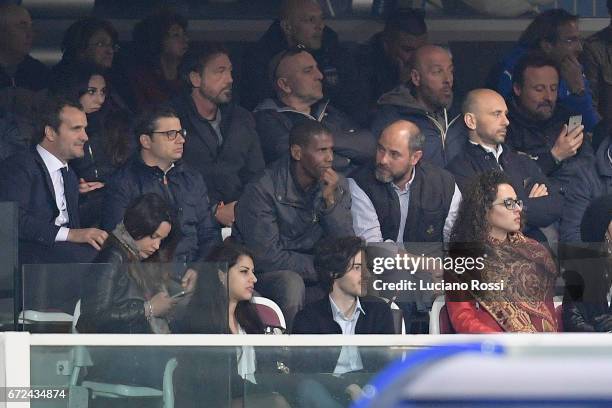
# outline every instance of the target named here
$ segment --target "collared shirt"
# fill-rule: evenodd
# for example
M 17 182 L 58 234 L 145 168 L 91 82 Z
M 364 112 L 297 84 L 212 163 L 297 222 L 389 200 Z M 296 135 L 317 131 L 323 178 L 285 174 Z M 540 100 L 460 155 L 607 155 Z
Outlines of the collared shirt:
M 382 235 L 380 224 L 375 208 L 367 194 L 362 190 L 352 178 L 348 179 L 352 198 L 351 209 L 353 224 L 353 228 L 356 235 L 364 239 L 367 243 L 380 242 L 384 241 Z M 414 171 L 411 179 L 405 186 L 404 190 L 400 190 L 394 183 L 393 186 L 394 190 L 399 196 L 401 214 L 398 236 L 395 243 L 403 243 L 404 230 L 408 213 L 410 196 L 410 185 L 414 179 L 415 173 Z M 457 217 L 460 202 L 462 197 L 458 187 L 455 183 L 455 188 L 447 216 L 445 220 L 443 231 L 443 240 L 447 242 Z
M 67 203 L 64 190 L 64 182 L 61 170 L 63 168 L 68 168 L 67 164 L 62 162 L 55 156 L 40 145 L 36 145 L 36 149 L 43 161 L 48 171 L 53 185 L 56 203 L 59 213 L 54 222 L 56 226 L 61 226 L 55 238 L 55 242 L 67 241 L 69 229 L 63 226 L 68 224 L 69 220 L 69 216 L 67 207 Z
M 244 379 L 254 384 L 257 383 L 255 378 L 256 366 L 256 358 L 255 351 L 253 346 L 240 346 L 236 348 L 237 367 L 238 375 Z M 242 335 L 247 334 L 241 326 L 236 322 L 238 330 L 238 334 Z
M 329 296 L 330 303 L 334 321 L 340 325 L 343 335 L 354 335 L 355 333 L 356 325 L 360 315 L 361 314 L 366 315 L 360 303 L 359 297 L 356 298 L 356 304 L 352 316 L 345 316 L 333 300 L 331 296 Z M 363 363 L 357 346 L 343 346 L 335 368 L 333 374 L 338 375 L 363 369 Z
M 499 164 L 499 159 L 503 151 L 503 147 L 501 144 L 497 146 L 497 149 L 492 148 L 472 141 L 470 139 L 470 143 L 474 145 L 479 145 L 486 151 L 493 154 L 497 162 L 499 167 L 503 170 L 503 169 L 500 163 Z

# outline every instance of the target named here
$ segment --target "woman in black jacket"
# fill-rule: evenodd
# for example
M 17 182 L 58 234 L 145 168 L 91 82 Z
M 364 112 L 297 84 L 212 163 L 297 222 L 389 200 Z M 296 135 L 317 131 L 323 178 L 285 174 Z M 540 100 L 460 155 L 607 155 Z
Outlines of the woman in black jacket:
M 102 69 L 90 64 L 75 64 L 72 68 L 54 82 L 49 90 L 51 94 L 69 98 L 80 102 L 87 117 L 87 130 L 88 140 L 85 144 L 83 157 L 73 160 L 69 163 L 79 178 L 81 185 L 90 191 L 82 196 L 80 202 L 80 212 L 82 226 L 99 226 L 102 210 L 103 190 L 100 185 L 94 189 L 90 188 L 99 182 L 106 183 L 115 170 L 126 162 L 134 150 L 134 142 L 131 131 L 129 114 L 112 104 L 108 97 L 110 86 L 107 76 Z
M 85 281 L 82 295 L 81 314 L 77 327 L 79 332 L 102 333 L 169 333 L 168 317 L 177 302 L 169 294 L 181 291 L 169 277 L 169 272 L 163 263 L 171 260 L 177 234 L 173 227 L 173 223 L 169 208 L 164 200 L 158 194 L 150 193 L 141 196 L 133 201 L 126 211 L 124 221 L 118 225 L 110 235 L 94 262 L 105 266 L 92 268 L 90 275 Z
M 577 267 L 578 271 L 574 270 L 567 270 L 564 274 L 566 287 L 563 302 L 563 322 L 565 331 L 578 332 L 612 332 L 612 308 L 610 307 L 609 296 L 612 284 L 612 195 L 607 195 L 594 200 L 585 212 L 581 225 L 581 235 L 583 242 L 588 243 L 586 248 L 580 248 L 580 262 Z

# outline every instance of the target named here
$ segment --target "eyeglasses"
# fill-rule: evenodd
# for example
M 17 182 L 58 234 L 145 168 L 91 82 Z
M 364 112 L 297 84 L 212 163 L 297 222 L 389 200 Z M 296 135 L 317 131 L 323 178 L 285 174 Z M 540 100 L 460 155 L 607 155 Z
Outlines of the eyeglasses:
M 522 209 L 523 207 L 523 201 L 519 199 L 515 199 L 507 198 L 502 202 L 496 203 L 491 204 L 494 205 L 504 205 L 506 209 L 511 210 L 516 210 L 517 208 Z
M 169 141 L 173 141 L 177 138 L 179 134 L 184 138 L 186 138 L 187 134 L 187 130 L 185 129 L 177 129 L 179 130 L 158 131 L 152 131 L 151 134 L 156 134 L 156 133 L 165 135 Z
M 578 37 L 572 37 L 574 38 L 560 39 L 558 41 L 564 44 L 571 45 L 575 44 L 576 43 L 582 43 L 584 40 L 582 38 Z
M 92 46 L 98 48 L 107 48 L 111 47 L 114 52 L 118 52 L 120 50 L 120 46 L 119 44 L 115 44 L 106 42 L 99 41 L 101 42 L 97 42 L 89 44 L 89 46 Z

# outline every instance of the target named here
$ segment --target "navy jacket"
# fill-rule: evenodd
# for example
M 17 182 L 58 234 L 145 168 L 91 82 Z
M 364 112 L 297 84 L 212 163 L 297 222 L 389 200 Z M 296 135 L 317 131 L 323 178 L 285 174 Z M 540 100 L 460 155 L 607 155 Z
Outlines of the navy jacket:
M 341 328 L 334 319 L 329 296 L 325 296 L 322 300 L 309 304 L 296 315 L 293 326 L 292 334 L 342 334 Z M 371 297 L 362 297 L 360 302 L 365 314 L 359 316 L 355 329 L 355 334 L 395 334 L 392 315 L 389 305 L 379 298 Z M 323 358 L 317 349 L 317 356 L 302 355 L 294 357 L 292 367 L 296 372 L 311 373 L 332 373 L 337 363 L 342 347 L 329 347 Z M 384 360 L 379 359 L 371 352 L 362 353 L 362 360 L 365 371 L 375 372 L 384 366 Z M 304 354 L 302 349 L 299 354 Z
M 208 198 L 207 188 L 200 174 L 180 162 L 176 162 L 173 168 L 166 173 L 167 184 L 164 184 L 164 173 L 157 167 L 149 167 L 142 161 L 140 154 L 136 154 L 129 162 L 115 172 L 105 188 L 104 209 L 102 219 L 102 228 L 110 233 L 122 219 L 127 207 L 134 198 L 146 193 L 156 193 L 165 198 L 171 208 L 175 211 L 179 221 L 182 237 L 176 249 L 174 258 L 178 262 L 192 262 L 204 259 L 210 250 L 221 239 L 219 225 L 213 220 Z
M 17 71 L 12 77 L 0 66 L 0 89 L 10 87 L 16 87 L 28 89 L 34 91 L 42 90 L 48 86 L 49 76 L 50 71 L 43 63 L 27 55 L 21 63 L 17 67 Z
M 518 196 L 525 204 L 525 211 L 527 218 L 527 226 L 532 227 L 545 227 L 560 219 L 562 208 L 562 198 L 558 190 L 554 188 L 535 162 L 527 156 L 518 154 L 512 151 L 508 145 L 503 144 L 503 151 L 499 160 L 504 172 Z M 461 153 L 450 162 L 447 168 L 455 177 L 456 182 L 463 195 L 467 194 L 469 183 L 479 174 L 491 170 L 500 169 L 493 154 L 486 151 L 479 145 L 468 142 Z M 544 197 L 534 198 L 528 197 L 530 191 L 535 183 L 547 185 L 548 195 Z
M 415 123 L 425 136 L 425 144 L 423 150 L 423 159 L 443 168 L 460 152 L 468 138 L 467 129 L 460 114 L 453 114 L 445 109 L 437 115 L 431 112 L 427 112 L 416 100 L 408 87 L 401 85 L 381 97 L 378 102 L 379 109 L 372 123 L 371 128 L 375 137 L 379 138 L 383 130 L 388 126 L 398 120 L 405 120 Z

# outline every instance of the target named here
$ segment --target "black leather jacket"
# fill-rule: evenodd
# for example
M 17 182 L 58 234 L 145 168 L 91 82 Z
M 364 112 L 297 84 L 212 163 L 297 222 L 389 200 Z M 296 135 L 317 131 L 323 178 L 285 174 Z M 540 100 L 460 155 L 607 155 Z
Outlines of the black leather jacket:
M 145 316 L 144 304 L 145 300 L 143 292 L 129 275 L 127 269 L 128 263 L 135 261 L 129 258 L 129 253 L 117 239 L 110 235 L 106 245 L 99 254 L 94 262 L 101 265 L 94 265 L 89 272 L 83 284 L 81 303 L 81 314 L 78 321 L 77 330 L 82 333 L 148 333 L 152 332 Z

